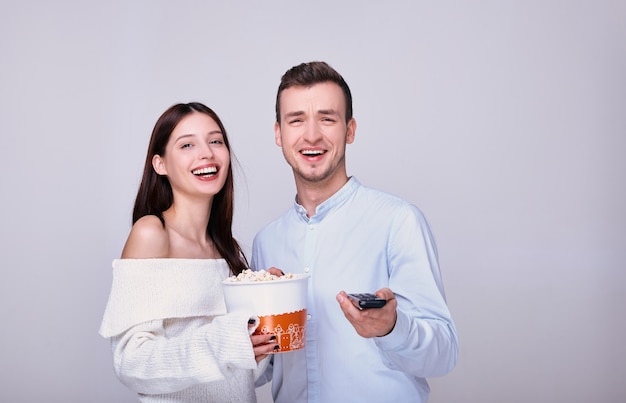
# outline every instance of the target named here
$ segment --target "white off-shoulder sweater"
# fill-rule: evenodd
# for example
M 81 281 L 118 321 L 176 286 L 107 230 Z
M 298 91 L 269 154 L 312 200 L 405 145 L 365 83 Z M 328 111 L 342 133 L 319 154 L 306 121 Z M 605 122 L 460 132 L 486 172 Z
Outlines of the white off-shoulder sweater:
M 113 262 L 113 279 L 111 291 L 100 330 L 102 336 L 111 340 L 115 373 L 126 386 L 138 393 L 140 402 L 256 402 L 254 381 L 267 364 L 267 358 L 257 365 L 249 335 L 255 329 L 248 329 L 248 319 L 257 317 L 247 313 L 226 313 L 221 281 L 231 273 L 224 259 L 118 259 Z

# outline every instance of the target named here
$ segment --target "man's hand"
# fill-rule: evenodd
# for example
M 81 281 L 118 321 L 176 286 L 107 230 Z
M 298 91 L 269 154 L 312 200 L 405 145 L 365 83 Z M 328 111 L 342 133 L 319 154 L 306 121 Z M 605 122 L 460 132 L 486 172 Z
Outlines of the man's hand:
M 345 291 L 341 291 L 336 297 L 345 316 L 355 329 L 359 335 L 366 338 L 379 337 L 389 334 L 393 329 L 395 325 L 397 317 L 396 309 L 397 303 L 393 292 L 388 288 L 384 288 L 374 293 L 380 297 L 384 298 L 388 301 L 385 306 L 381 308 L 373 308 L 361 310 L 357 307 L 347 295 Z

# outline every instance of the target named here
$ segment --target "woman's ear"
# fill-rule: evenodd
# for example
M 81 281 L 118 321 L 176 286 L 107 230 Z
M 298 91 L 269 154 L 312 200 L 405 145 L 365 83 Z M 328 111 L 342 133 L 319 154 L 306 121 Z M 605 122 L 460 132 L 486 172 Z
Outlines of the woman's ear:
M 160 175 L 167 175 L 167 173 L 164 162 L 160 155 L 155 154 L 152 159 L 152 165 L 156 173 Z

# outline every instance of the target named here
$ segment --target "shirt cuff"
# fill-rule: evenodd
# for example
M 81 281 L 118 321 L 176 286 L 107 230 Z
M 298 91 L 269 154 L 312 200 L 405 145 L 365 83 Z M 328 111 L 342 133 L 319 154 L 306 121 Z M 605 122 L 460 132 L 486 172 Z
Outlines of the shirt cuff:
M 408 316 L 403 312 L 399 310 L 396 310 L 397 316 L 395 325 L 392 331 L 388 334 L 384 336 L 374 338 L 375 343 L 380 349 L 385 350 L 392 351 L 402 347 L 406 343 L 407 337 L 406 337 L 409 333 L 410 321 Z

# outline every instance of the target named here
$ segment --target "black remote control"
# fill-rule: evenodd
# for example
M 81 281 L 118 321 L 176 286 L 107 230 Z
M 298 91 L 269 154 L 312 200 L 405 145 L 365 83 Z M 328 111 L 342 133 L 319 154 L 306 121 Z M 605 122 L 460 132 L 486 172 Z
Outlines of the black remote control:
M 348 297 L 358 302 L 359 309 L 375 308 L 379 308 L 383 307 L 386 303 L 386 299 L 379 297 L 372 293 L 348 293 Z

